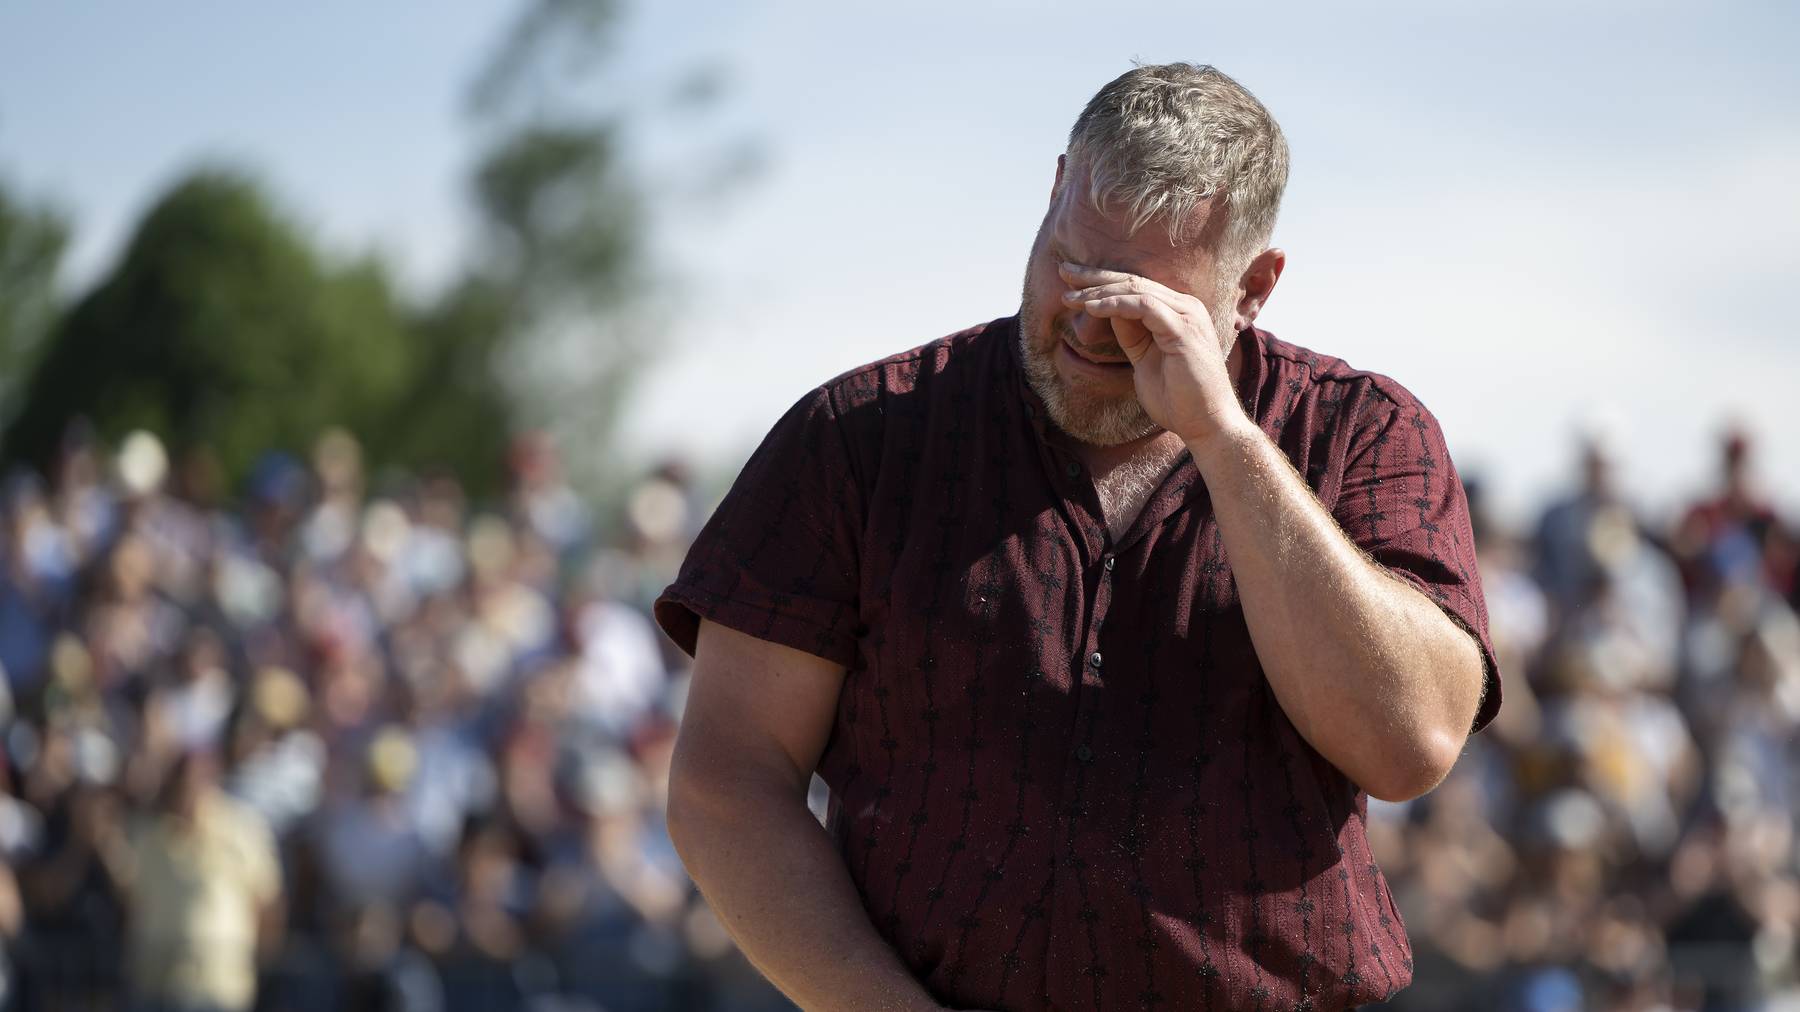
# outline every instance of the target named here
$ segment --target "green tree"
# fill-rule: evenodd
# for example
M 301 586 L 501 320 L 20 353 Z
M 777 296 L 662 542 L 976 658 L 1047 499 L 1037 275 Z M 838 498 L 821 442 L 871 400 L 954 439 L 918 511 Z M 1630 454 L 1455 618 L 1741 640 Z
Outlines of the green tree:
M 616 0 L 527 0 L 470 87 L 467 109 L 483 150 L 472 173 L 472 197 L 482 235 L 459 288 L 473 278 L 505 299 L 494 356 L 517 407 L 517 421 L 559 436 L 573 477 L 603 498 L 618 490 L 627 467 L 613 444 L 616 425 L 636 381 L 666 343 L 674 267 L 657 256 L 651 241 L 659 211 L 697 200 L 712 202 L 757 168 L 756 146 L 743 140 L 719 146 L 711 130 L 688 131 L 706 140 L 667 164 L 647 163 L 637 139 L 652 117 L 664 128 L 711 110 L 725 92 L 725 73 L 715 64 L 689 68 L 664 81 L 618 63 L 612 49 L 622 10 Z
M 468 107 L 480 152 L 471 171 L 471 196 L 480 236 L 464 266 L 440 293 L 414 307 L 398 302 L 382 264 L 372 258 L 343 263 L 320 254 L 244 174 L 206 169 L 179 183 L 147 213 L 115 268 L 45 329 L 55 263 L 65 235 L 56 219 L 19 212 L 0 199 L 0 354 L 0 368 L 20 364 L 46 334 L 27 376 L 0 446 L 4 459 L 47 463 L 70 420 L 85 415 L 108 438 L 144 426 L 181 448 L 208 445 L 234 477 L 265 449 L 304 450 L 326 425 L 344 425 L 363 439 L 370 463 L 451 470 L 478 496 L 499 490 L 510 436 L 527 425 L 559 435 L 575 477 L 597 491 L 622 474 L 610 440 L 627 392 L 654 350 L 650 278 L 668 271 L 648 269 L 649 208 L 680 172 L 645 187 L 626 154 L 627 114 L 618 95 L 638 92 L 605 85 L 619 9 L 614 0 L 524 0 L 517 18 L 473 80 Z M 676 83 L 667 112 L 692 112 L 720 92 L 720 77 L 710 70 Z M 704 156 L 684 160 L 700 169 L 710 195 L 744 163 L 742 146 L 732 161 Z
M 250 177 L 218 170 L 203 170 L 178 183 L 145 215 L 116 266 L 57 323 L 5 437 L 5 457 L 46 463 L 71 418 L 85 415 L 110 439 L 139 426 L 159 433 L 176 448 L 210 445 L 231 475 L 241 475 L 256 456 L 268 448 L 304 449 L 325 427 L 339 423 L 360 432 L 377 431 L 411 380 L 413 342 L 380 263 L 367 259 L 340 265 L 324 263 L 290 222 L 276 212 Z
M 481 236 L 461 280 L 448 290 L 453 301 L 473 287 L 494 297 L 502 311 L 494 319 L 500 330 L 487 357 L 507 387 L 520 424 L 548 429 L 571 449 L 570 468 L 591 487 L 606 487 L 618 473 L 607 450 L 627 392 L 650 352 L 642 323 L 647 192 L 633 176 L 623 148 L 624 116 L 587 88 L 606 66 L 619 11 L 613 0 L 528 0 L 471 84 L 467 107 L 482 149 L 471 174 L 471 195 Z
M 501 489 L 509 440 L 516 428 L 514 402 L 495 375 L 501 342 L 507 330 L 508 298 L 502 290 L 478 277 L 465 279 L 424 309 L 412 313 L 406 332 L 411 343 L 412 375 L 404 390 L 382 413 L 384 421 L 366 435 L 371 458 L 416 470 L 442 470 L 457 475 L 466 488 L 478 495 L 489 495 Z
M 23 378 L 33 362 L 58 308 L 57 273 L 69 236 L 68 225 L 60 214 L 46 207 L 30 205 L 0 185 L 0 420 L 8 416 Z

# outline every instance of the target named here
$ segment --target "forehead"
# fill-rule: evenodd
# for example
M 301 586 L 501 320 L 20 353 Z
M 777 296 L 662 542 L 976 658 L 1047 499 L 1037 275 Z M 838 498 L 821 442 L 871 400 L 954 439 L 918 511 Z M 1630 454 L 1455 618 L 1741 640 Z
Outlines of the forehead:
M 1072 166 L 1052 204 L 1047 234 L 1052 254 L 1089 266 L 1141 275 L 1179 290 L 1191 290 L 1201 280 L 1210 276 L 1212 264 L 1210 245 L 1215 233 L 1211 201 L 1201 201 L 1186 223 L 1184 242 L 1172 245 L 1166 223 L 1155 219 L 1129 235 L 1124 213 L 1097 211 L 1089 198 L 1089 182 L 1086 172 Z

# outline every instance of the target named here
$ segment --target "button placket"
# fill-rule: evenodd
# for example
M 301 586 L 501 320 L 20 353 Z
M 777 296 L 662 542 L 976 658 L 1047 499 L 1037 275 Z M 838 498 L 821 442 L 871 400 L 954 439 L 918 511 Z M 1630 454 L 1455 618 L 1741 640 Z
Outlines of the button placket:
M 1111 550 L 1102 551 L 1099 560 L 1101 567 L 1095 585 L 1094 606 L 1086 639 L 1088 654 L 1083 660 L 1084 675 L 1096 679 L 1100 674 L 1104 660 L 1100 644 L 1100 635 L 1110 608 L 1112 592 L 1112 574 L 1116 564 L 1116 556 Z
M 1057 832 L 1071 847 L 1071 871 L 1064 875 L 1059 864 L 1055 886 L 1055 909 L 1063 914 L 1053 929 L 1052 951 L 1058 949 L 1055 939 L 1060 939 L 1068 946 L 1051 957 L 1056 961 L 1087 962 L 1089 957 L 1077 942 L 1085 937 L 1079 921 L 1067 922 L 1068 912 L 1091 911 L 1080 880 L 1083 866 L 1098 845 L 1094 837 L 1094 807 L 1101 804 L 1109 782 L 1118 776 L 1112 769 L 1119 757 L 1111 751 L 1104 758 L 1094 746 L 1094 736 L 1102 734 L 1093 711 L 1105 705 L 1106 692 L 1081 691 L 1076 700 L 1077 733 L 1064 772 L 1064 796 L 1074 800 L 1057 813 Z M 1093 593 L 1083 637 L 1072 643 L 1077 681 L 1085 688 L 1097 689 L 1102 685 L 1104 658 L 1099 639 L 1109 613 L 1112 594 L 1111 576 L 1115 565 L 1110 542 L 1102 530 L 1096 539 L 1097 557 L 1089 555 L 1082 582 Z

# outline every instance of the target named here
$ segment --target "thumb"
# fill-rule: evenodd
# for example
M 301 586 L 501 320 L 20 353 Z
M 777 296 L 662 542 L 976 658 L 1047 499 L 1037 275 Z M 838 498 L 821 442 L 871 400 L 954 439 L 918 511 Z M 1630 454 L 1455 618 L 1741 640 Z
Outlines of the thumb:
M 1117 343 L 1131 362 L 1136 363 L 1155 346 L 1154 335 L 1140 321 L 1121 318 L 1114 318 L 1109 321 Z

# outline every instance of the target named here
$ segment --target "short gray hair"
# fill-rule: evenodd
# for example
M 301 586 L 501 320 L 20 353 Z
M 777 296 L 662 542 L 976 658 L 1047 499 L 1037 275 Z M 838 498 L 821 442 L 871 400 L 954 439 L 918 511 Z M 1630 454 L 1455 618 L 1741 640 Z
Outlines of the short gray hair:
M 1183 224 L 1200 201 L 1220 195 L 1227 210 L 1226 231 L 1219 252 L 1222 268 L 1239 272 L 1270 239 L 1288 174 L 1288 149 L 1280 127 L 1264 106 L 1236 81 L 1209 65 L 1176 63 L 1137 67 L 1104 86 L 1090 101 L 1070 130 L 1068 161 L 1086 166 L 1090 177 L 1089 200 L 1102 215 L 1121 209 L 1132 234 L 1151 221 L 1162 220 L 1174 245 L 1184 242 Z

